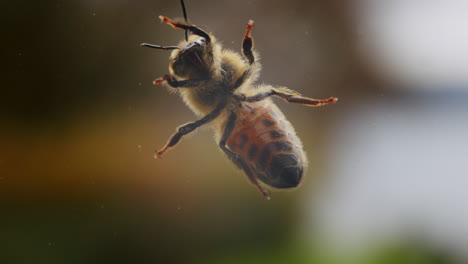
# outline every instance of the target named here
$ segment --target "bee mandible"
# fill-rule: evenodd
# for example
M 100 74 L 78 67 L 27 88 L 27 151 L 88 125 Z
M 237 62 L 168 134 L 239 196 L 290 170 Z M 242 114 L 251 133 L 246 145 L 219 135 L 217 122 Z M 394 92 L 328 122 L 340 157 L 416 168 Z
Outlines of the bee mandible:
M 245 173 L 253 185 L 259 189 L 265 198 L 269 199 L 270 190 L 294 189 L 300 184 L 307 166 L 307 160 L 300 140 L 297 136 L 293 127 L 270 98 L 275 95 L 289 102 L 315 107 L 337 102 L 336 96 L 325 99 L 314 99 L 303 96 L 297 92 L 287 88 L 255 83 L 259 75 L 261 67 L 251 33 L 254 23 L 251 19 L 247 24 L 247 29 L 242 41 L 242 54 L 224 48 L 214 35 L 193 24 L 188 23 L 184 2 L 181 0 L 185 20 L 173 20 L 161 15 L 161 21 L 176 29 L 185 30 L 185 38 L 176 46 L 162 46 L 144 43 L 140 46 L 172 51 L 170 56 L 169 73 L 153 81 L 155 85 L 161 84 L 178 93 L 186 104 L 200 119 L 183 125 L 177 128 L 164 147 L 155 153 L 155 157 L 159 158 L 168 150 L 173 147 L 186 135 L 207 123 L 215 129 L 215 137 L 220 148 L 233 163 Z

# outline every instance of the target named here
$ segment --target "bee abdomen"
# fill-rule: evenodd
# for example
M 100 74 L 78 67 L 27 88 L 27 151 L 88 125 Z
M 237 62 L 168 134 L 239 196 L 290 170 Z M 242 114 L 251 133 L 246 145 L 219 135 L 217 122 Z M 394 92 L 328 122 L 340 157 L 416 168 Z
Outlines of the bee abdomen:
M 263 182 L 275 188 L 293 188 L 299 185 L 302 178 L 303 170 L 302 163 L 294 151 L 295 147 L 288 141 L 278 141 L 274 142 L 271 142 L 265 145 L 257 160 L 251 160 L 255 165 L 257 173 L 257 177 Z
M 236 153 L 242 158 L 252 171 L 256 178 L 265 184 L 278 189 L 285 189 L 297 187 L 300 183 L 302 179 L 305 165 L 305 157 L 302 149 L 302 145 L 293 128 L 278 109 L 273 104 L 266 108 L 255 108 L 255 113 L 244 111 L 242 117 L 238 122 L 235 129 L 227 143 L 228 147 Z
M 268 166 L 268 163 L 273 154 L 279 152 L 288 152 L 292 151 L 293 147 L 288 141 L 278 141 L 274 142 L 270 142 L 264 145 L 263 149 L 257 161 L 257 168 L 261 170 L 265 170 Z M 272 158 L 271 161 L 273 161 Z

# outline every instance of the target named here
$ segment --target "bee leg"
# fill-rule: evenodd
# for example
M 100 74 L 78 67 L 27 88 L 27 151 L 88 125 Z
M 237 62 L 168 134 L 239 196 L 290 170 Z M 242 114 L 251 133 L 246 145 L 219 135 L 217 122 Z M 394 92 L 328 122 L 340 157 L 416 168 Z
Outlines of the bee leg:
M 194 34 L 202 37 L 205 38 L 206 42 L 209 43 L 211 42 L 211 38 L 207 32 L 196 26 L 184 23 L 173 21 L 165 16 L 159 16 L 162 22 L 163 22 L 177 29 L 187 30 L 193 33 Z
M 294 103 L 302 104 L 308 106 L 320 106 L 331 103 L 334 103 L 338 101 L 338 97 L 331 97 L 327 99 L 316 99 L 305 97 L 294 91 L 286 88 L 273 88 L 270 90 L 253 96 L 247 97 L 241 95 L 237 95 L 237 98 L 242 101 L 253 102 L 260 101 L 272 95 L 277 96 L 289 102 Z
M 243 40 L 242 47 L 242 51 L 244 55 L 251 65 L 252 64 L 253 64 L 255 60 L 255 59 L 254 55 L 252 51 L 253 47 L 253 39 L 250 34 L 254 24 L 253 25 L 254 21 L 253 20 L 249 20 L 247 27 L 246 33 Z
M 253 38 L 252 38 L 250 33 L 253 27 L 253 20 L 250 20 L 247 26 L 246 34 L 245 34 L 242 45 L 242 51 L 244 56 L 248 61 L 251 66 L 255 61 L 255 57 L 254 54 L 252 50 L 253 46 Z M 241 86 L 245 81 L 247 79 L 254 73 L 259 70 L 252 69 L 252 67 L 248 67 L 241 77 L 237 79 L 234 85 L 234 90 Z
M 336 97 L 331 97 L 327 99 L 315 99 L 303 96 L 297 92 L 294 91 L 286 88 L 277 88 L 273 89 L 273 95 L 277 96 L 291 103 L 295 103 L 302 104 L 308 106 L 320 106 L 332 103 L 336 103 L 339 99 Z
M 207 81 L 205 80 L 197 80 L 193 79 L 189 80 L 183 80 L 179 81 L 177 80 L 173 77 L 169 75 L 166 75 L 153 81 L 153 84 L 156 85 L 160 84 L 166 81 L 168 84 L 170 86 L 174 88 L 175 88 L 183 87 L 188 88 L 199 86 L 202 81 Z
M 184 135 L 188 134 L 193 131 L 197 128 L 215 119 L 221 112 L 226 106 L 226 102 L 222 102 L 210 113 L 204 117 L 194 122 L 188 123 L 178 127 L 176 132 L 172 135 L 164 147 L 160 150 L 155 153 L 155 158 L 159 158 L 170 148 L 177 144 L 181 139 Z
M 268 191 L 264 190 L 259 184 L 251 169 L 243 159 L 238 155 L 226 147 L 226 143 L 228 139 L 234 128 L 237 117 L 235 113 L 231 113 L 226 124 L 222 137 L 219 143 L 219 146 L 228 157 L 233 163 L 244 171 L 250 180 L 260 191 L 265 198 L 269 200 L 270 198 Z
M 179 49 L 179 47 L 177 46 L 163 46 L 152 44 L 147 43 L 143 43 L 139 45 L 142 47 L 146 47 L 150 48 L 166 50 L 170 50 Z

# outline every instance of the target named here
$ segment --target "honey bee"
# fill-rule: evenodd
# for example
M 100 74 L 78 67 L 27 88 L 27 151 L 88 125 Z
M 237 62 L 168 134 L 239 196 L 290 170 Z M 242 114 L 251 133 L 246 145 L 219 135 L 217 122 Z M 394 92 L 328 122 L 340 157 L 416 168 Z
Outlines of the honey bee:
M 162 84 L 180 95 L 185 103 L 201 119 L 179 126 L 163 148 L 155 152 L 155 158 L 159 158 L 168 150 L 173 147 L 186 135 L 204 125 L 209 124 L 215 129 L 215 137 L 220 148 L 233 163 L 245 173 L 253 185 L 257 187 L 265 198 L 269 199 L 270 190 L 294 189 L 300 184 L 307 166 L 307 161 L 301 142 L 292 125 L 269 97 L 277 96 L 291 103 L 296 103 L 308 106 L 320 106 L 337 102 L 336 96 L 325 99 L 314 99 L 302 96 L 297 92 L 284 87 L 275 87 L 263 84 L 255 86 L 261 67 L 251 33 L 254 23 L 251 19 L 247 24 L 247 29 L 242 41 L 242 54 L 223 48 L 214 35 L 193 24 L 187 22 L 186 10 L 183 1 L 181 1 L 185 20 L 173 20 L 161 15 L 161 21 L 176 29 L 185 30 L 185 40 L 180 41 L 177 46 L 162 46 L 144 43 L 140 46 L 172 51 L 170 56 L 169 73 L 153 81 L 155 85 Z

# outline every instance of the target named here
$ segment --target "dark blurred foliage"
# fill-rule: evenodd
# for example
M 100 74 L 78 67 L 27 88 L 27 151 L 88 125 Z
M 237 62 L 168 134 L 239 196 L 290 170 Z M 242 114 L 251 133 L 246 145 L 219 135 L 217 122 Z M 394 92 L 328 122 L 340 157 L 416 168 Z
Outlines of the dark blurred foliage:
M 98 111 L 105 111 L 113 105 L 137 98 L 145 98 L 148 89 L 132 89 L 138 85 L 139 71 L 143 66 L 138 63 L 139 38 L 143 37 L 138 29 L 146 25 L 142 22 L 155 15 L 144 10 L 147 6 L 122 2 L 110 3 L 103 1 L 48 1 L 42 2 L 17 1 L 8 3 L 4 9 L 3 24 L 8 26 L 7 34 L 3 42 L 7 60 L 3 93 L 5 93 L 2 113 L 12 115 L 8 117 L 30 123 L 48 126 L 55 123 L 73 122 L 74 118 L 84 117 Z

